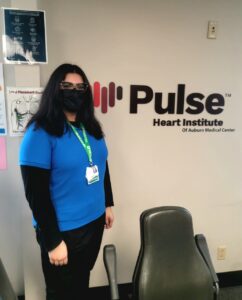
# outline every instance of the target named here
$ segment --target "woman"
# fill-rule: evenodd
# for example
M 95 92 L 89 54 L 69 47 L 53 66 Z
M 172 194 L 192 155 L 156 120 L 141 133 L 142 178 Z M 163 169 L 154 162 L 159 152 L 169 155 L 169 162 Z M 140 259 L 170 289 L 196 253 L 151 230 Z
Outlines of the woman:
M 29 122 L 20 148 L 20 163 L 26 197 L 33 214 L 33 222 L 41 251 L 42 267 L 46 284 L 46 299 L 51 300 L 66 299 L 64 300 L 87 299 L 90 271 L 93 267 L 99 251 L 104 227 L 111 228 L 114 219 L 111 207 L 113 203 L 112 192 L 107 161 L 107 151 L 101 126 L 95 117 L 91 89 L 85 74 L 77 65 L 63 64 L 54 71 L 49 80 L 43 94 L 38 111 Z

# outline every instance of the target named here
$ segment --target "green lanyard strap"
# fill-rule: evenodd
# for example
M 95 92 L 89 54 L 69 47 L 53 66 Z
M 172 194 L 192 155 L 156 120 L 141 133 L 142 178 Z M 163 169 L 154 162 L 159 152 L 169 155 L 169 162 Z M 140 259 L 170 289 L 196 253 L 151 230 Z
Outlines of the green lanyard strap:
M 89 163 L 92 167 L 93 163 L 92 158 L 92 151 L 88 140 L 84 126 L 81 123 L 81 127 L 80 125 L 83 134 L 84 140 L 83 142 L 83 140 L 79 134 L 76 128 L 69 122 L 68 123 L 69 125 L 78 139 L 85 150 L 87 154 L 89 162 Z

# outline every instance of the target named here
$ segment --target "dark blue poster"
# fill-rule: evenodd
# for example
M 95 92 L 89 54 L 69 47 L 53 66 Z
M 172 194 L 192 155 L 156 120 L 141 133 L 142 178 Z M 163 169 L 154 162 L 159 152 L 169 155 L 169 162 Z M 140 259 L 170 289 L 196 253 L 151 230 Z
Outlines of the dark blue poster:
M 3 49 L 5 61 L 7 63 L 27 63 L 31 64 L 38 63 L 47 63 L 47 58 L 45 26 L 45 11 L 33 11 L 13 9 L 4 8 L 4 25 L 5 27 Z

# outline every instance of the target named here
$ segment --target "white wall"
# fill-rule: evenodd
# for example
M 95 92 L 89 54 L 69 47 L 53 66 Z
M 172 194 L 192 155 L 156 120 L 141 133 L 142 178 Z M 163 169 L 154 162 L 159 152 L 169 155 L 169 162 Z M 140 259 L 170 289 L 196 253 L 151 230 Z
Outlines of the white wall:
M 124 99 L 111 108 L 107 114 L 103 114 L 97 108 L 97 115 L 103 125 L 109 149 L 109 160 L 115 203 L 115 224 L 113 229 L 105 233 L 103 244 L 108 243 L 116 243 L 119 258 L 118 267 L 118 278 L 120 283 L 130 282 L 139 247 L 139 215 L 146 208 L 162 205 L 180 205 L 189 209 L 193 216 L 195 232 L 206 235 L 214 264 L 217 272 L 240 270 L 242 266 L 240 255 L 242 249 L 241 160 L 241 141 L 240 136 L 242 124 L 240 116 L 242 108 L 240 100 L 242 93 L 240 82 L 242 75 L 242 2 L 238 0 L 187 0 L 113 1 L 109 0 L 97 1 L 93 0 L 85 1 L 74 0 L 67 2 L 63 0 L 54 1 L 38 0 L 38 8 L 46 10 L 49 64 L 40 68 L 41 83 L 45 84 L 54 68 L 64 62 L 78 63 L 85 70 L 91 82 L 100 81 L 104 86 L 113 81 L 124 88 Z M 231 97 L 226 99 L 224 112 L 216 117 L 205 113 L 195 116 L 158 115 L 154 112 L 153 102 L 139 107 L 138 114 L 129 114 L 129 89 L 131 84 L 144 84 L 150 86 L 156 92 L 161 91 L 166 99 L 168 92 L 176 92 L 178 83 L 186 83 L 186 94 L 193 92 L 200 92 L 206 95 L 216 92 L 221 94 L 232 93 Z M 223 120 L 225 128 L 235 128 L 235 133 L 183 133 L 180 127 L 152 127 L 153 118 L 168 119 L 197 119 L 202 118 Z M 26 276 L 25 284 L 32 288 L 27 299 L 36 300 L 42 297 L 35 289 L 43 278 L 41 277 L 37 247 L 33 250 L 30 245 L 34 240 L 33 236 L 29 240 L 26 228 L 25 237 L 28 241 L 29 253 L 32 257 L 31 263 L 25 262 L 25 267 L 30 275 Z M 91 285 L 96 286 L 107 284 L 101 253 L 91 278 Z M 209 41 L 206 37 L 208 20 L 218 21 L 218 39 Z M 227 245 L 227 255 L 224 261 L 216 261 L 216 252 L 219 245 Z
M 19 201 L 19 196 L 21 189 L 20 182 L 19 171 L 16 167 L 18 159 L 16 150 L 18 147 L 19 143 L 18 139 L 13 139 L 6 137 L 7 153 L 7 159 L 8 169 L 5 171 L 0 171 L 0 190 L 1 194 L 0 199 L 0 255 L 15 290 L 22 294 L 23 290 L 23 274 L 21 236 L 21 214 L 19 213 L 21 210 L 21 204 Z M 4 66 L 5 85 L 15 85 L 15 79 L 14 66 Z M 11 1 L 1 1 L 1 6 L 7 7 L 11 7 Z M 2 63 L 2 53 L 0 50 L 0 60 Z M 0 26 L 0 33 L 2 36 L 2 26 Z M 0 40 L 0 46 L 2 49 L 1 38 Z M 1 14 L 1 21 L 2 19 L 2 11 Z
M 24 286 L 28 286 L 28 281 L 24 284 L 24 274 L 26 274 L 28 265 L 26 261 L 30 262 L 32 256 L 37 256 L 33 253 L 33 249 L 39 249 L 33 247 L 33 241 L 28 248 L 28 243 L 32 241 L 34 236 L 30 226 L 31 222 L 31 215 L 23 193 L 23 186 L 18 165 L 18 151 L 21 139 L 18 137 L 13 138 L 8 136 L 6 137 L 7 151 L 7 170 L 0 171 L 0 189 L 1 193 L 0 204 L 0 256 L 4 264 L 16 294 L 20 295 L 24 295 Z M 4 65 L 4 72 L 5 86 L 25 86 L 29 87 L 34 86 L 39 86 L 40 82 L 39 73 L 39 66 L 8 65 Z M 24 9 L 36 9 L 36 1 L 31 0 L 5 1 L 0 1 L 1 7 L 10 7 Z M 2 50 L 0 57 L 0 61 L 3 62 Z M 38 264 L 34 258 L 33 266 Z M 1 10 L 1 25 L 3 20 Z M 2 48 L 2 38 L 0 44 L 1 50 Z M 35 267 L 31 267 L 31 272 Z M 2 25 L 0 33 L 2 34 Z

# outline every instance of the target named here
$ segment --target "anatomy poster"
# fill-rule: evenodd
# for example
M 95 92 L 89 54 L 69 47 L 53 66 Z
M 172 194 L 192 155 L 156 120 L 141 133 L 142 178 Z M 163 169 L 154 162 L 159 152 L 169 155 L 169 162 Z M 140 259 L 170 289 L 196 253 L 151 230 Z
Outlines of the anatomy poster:
M 7 89 L 7 106 L 9 126 L 9 132 L 10 136 L 19 136 L 23 135 L 26 126 L 30 118 L 34 115 L 38 108 L 41 96 L 42 96 L 43 88 L 27 88 L 19 87 L 15 88 L 9 87 Z

